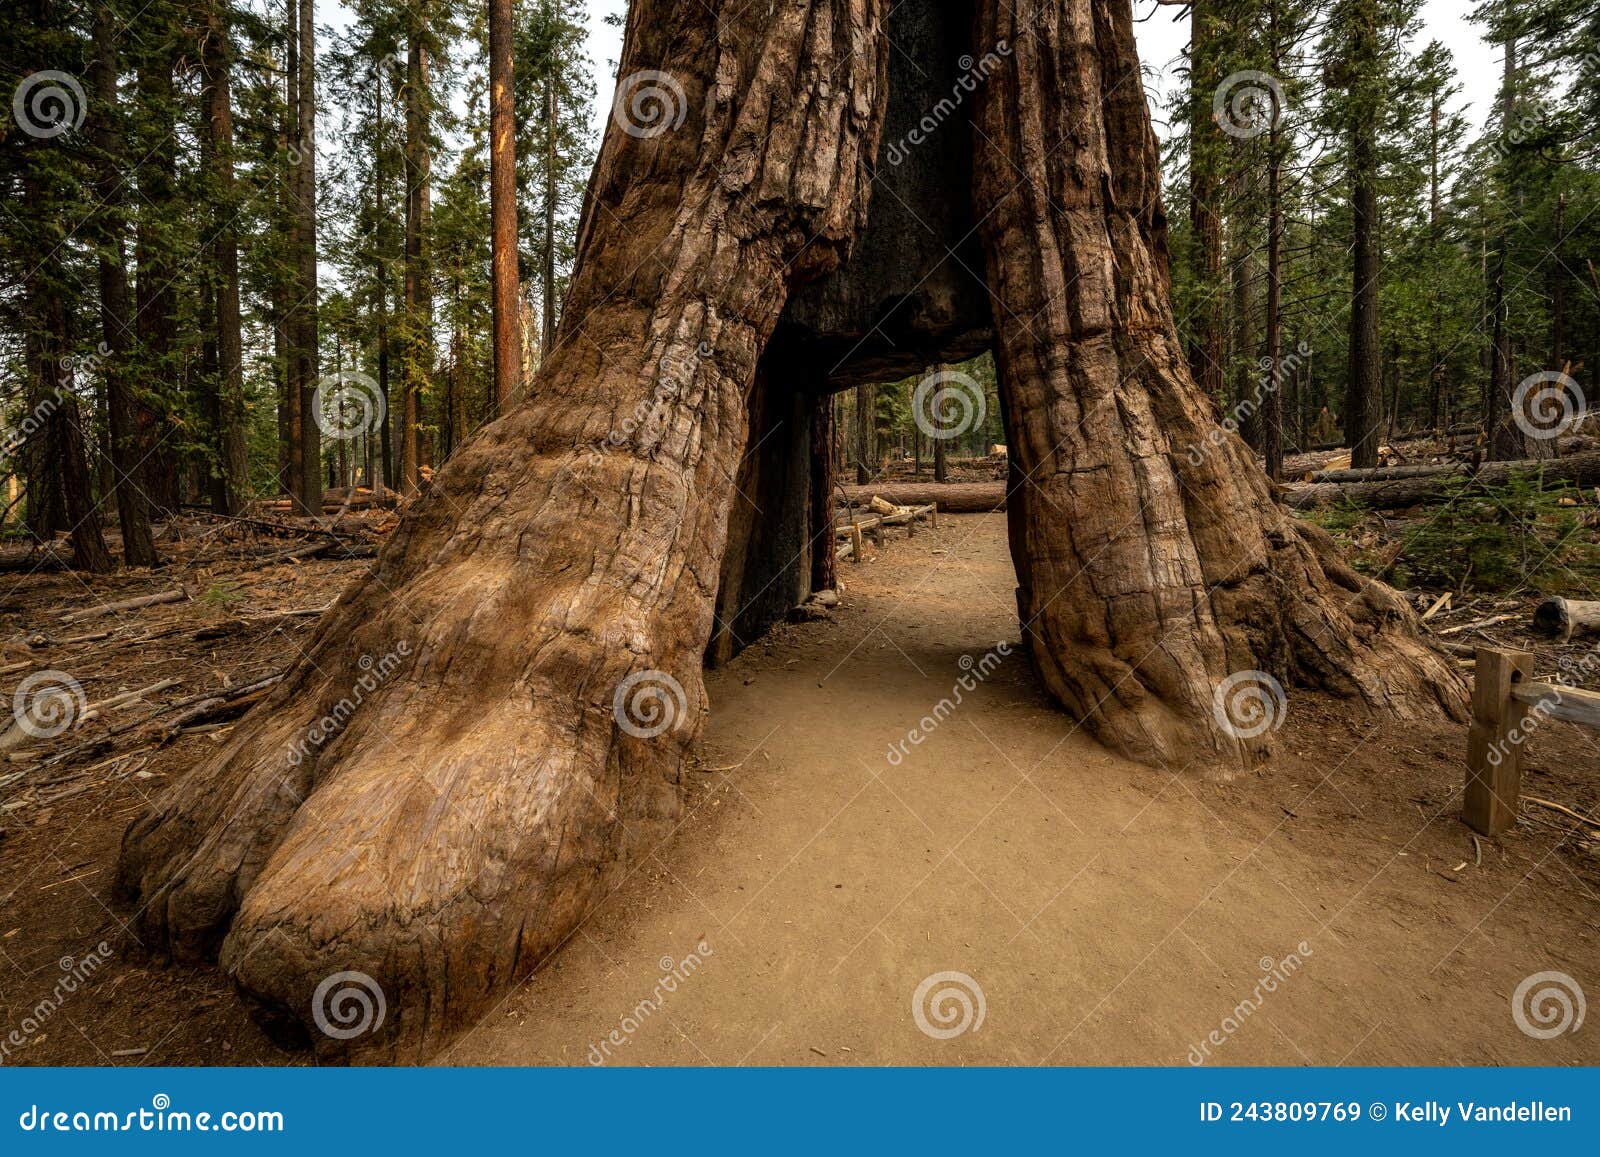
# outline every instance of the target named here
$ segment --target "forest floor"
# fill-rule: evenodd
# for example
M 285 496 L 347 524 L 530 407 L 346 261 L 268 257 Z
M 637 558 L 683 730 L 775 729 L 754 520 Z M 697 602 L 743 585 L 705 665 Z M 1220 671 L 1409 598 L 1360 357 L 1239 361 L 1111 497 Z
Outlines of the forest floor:
M 1600 833 L 1531 805 L 1514 831 L 1478 846 L 1458 818 L 1466 731 L 1461 725 L 1381 725 L 1353 717 L 1345 703 L 1292 689 L 1275 756 L 1253 774 L 1222 784 L 1133 765 L 1102 750 L 1046 699 L 1018 648 L 1004 515 L 968 515 L 871 548 L 862 564 L 842 563 L 843 603 L 825 620 L 783 626 L 707 679 L 713 710 L 689 784 L 682 825 L 541 969 L 437 1061 L 455 1064 L 1084 1064 L 1088 1063 L 1559 1064 L 1600 1062 L 1596 1026 L 1543 1041 L 1519 1031 L 1510 1001 L 1526 976 L 1556 970 L 1600 994 Z M 267 1043 L 214 969 L 148 968 L 123 951 L 109 889 L 120 834 L 155 788 L 190 769 L 227 734 L 225 718 L 166 734 L 135 726 L 46 770 L 17 760 L 0 795 L 0 1047 L 70 966 L 96 952 L 98 969 L 1 1058 L 10 1063 L 305 1063 Z M 311 615 L 368 563 L 247 558 L 85 583 L 71 574 L 0 578 L 8 647 L 1 661 L 77 671 L 90 702 L 170 676 L 185 684 L 151 695 L 154 703 L 245 685 L 281 667 L 310 637 Z M 1527 746 L 1524 790 L 1590 815 L 1600 813 L 1600 736 L 1548 721 Z M 61 627 L 60 612 L 181 584 L 191 598 Z M 1525 644 L 1526 598 L 1513 617 L 1449 637 Z M 987 674 L 931 729 L 920 723 L 966 674 Z M 939 973 L 934 990 L 962 991 L 973 1011 L 916 992 Z M 1450 613 L 1460 625 L 1486 617 L 1485 606 L 1466 599 Z M 139 700 L 104 710 L 106 720 L 151 709 Z M 1555 653 L 1540 649 L 1538 673 L 1554 670 Z

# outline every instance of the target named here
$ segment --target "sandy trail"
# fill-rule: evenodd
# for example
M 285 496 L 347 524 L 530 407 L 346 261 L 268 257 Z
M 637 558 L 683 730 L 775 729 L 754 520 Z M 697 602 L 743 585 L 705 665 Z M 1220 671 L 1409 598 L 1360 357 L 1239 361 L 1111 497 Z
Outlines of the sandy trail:
M 1279 756 L 1260 775 L 1226 786 L 1134 766 L 1105 753 L 1044 699 L 1018 650 L 1003 515 L 946 518 L 940 531 L 891 542 L 861 567 L 844 564 L 845 604 L 830 622 L 784 628 L 708 680 L 714 706 L 703 760 L 713 771 L 696 773 L 680 833 L 587 921 L 554 960 L 439 1060 L 444 1063 L 803 1064 L 1184 1064 L 1212 1032 L 1209 1064 L 1592 1063 L 1600 1059 L 1600 1032 L 1533 1040 L 1512 1019 L 1510 995 L 1527 974 L 1559 969 L 1600 994 L 1595 874 L 1532 838 L 1489 849 L 1480 868 L 1450 795 L 1461 772 L 1458 729 L 1396 735 L 1348 723 L 1335 703 L 1292 698 Z M 920 983 L 951 971 L 983 1023 L 943 1040 L 920 1029 L 912 1001 Z M 1013 652 L 895 765 L 887 753 L 956 686 L 966 656 L 981 670 L 1003 641 Z M 961 1025 L 960 1001 L 923 1001 L 931 1028 Z

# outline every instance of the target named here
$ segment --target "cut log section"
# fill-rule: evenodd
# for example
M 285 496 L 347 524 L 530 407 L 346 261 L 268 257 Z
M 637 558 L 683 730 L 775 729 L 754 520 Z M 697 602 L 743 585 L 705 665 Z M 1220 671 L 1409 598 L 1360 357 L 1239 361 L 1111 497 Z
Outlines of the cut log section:
M 1535 610 L 1531 626 L 1538 632 L 1564 642 L 1569 640 L 1576 634 L 1600 634 L 1600 601 L 1581 601 L 1555 597 L 1543 601 Z

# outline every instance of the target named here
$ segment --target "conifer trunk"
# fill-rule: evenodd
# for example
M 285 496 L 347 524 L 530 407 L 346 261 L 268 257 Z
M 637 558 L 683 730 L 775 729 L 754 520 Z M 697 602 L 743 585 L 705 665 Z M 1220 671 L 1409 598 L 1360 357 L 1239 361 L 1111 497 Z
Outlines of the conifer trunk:
M 746 447 L 745 397 L 791 284 L 837 263 L 862 222 L 881 117 L 886 56 L 883 0 L 794 0 L 724 11 L 646 0 L 631 11 L 622 75 L 657 69 L 677 82 L 658 89 L 678 127 L 654 134 L 609 128 L 585 217 L 562 329 L 525 400 L 470 440 L 444 465 L 386 544 L 372 580 L 348 591 L 319 627 L 308 656 L 219 756 L 175 785 L 127 834 L 118 880 L 143 942 L 183 960 L 219 954 L 262 1021 L 284 1037 L 367 1060 L 425 1056 L 548 953 L 677 816 L 679 766 L 705 706 L 699 664 L 708 639 L 735 469 Z M 383 988 L 389 1013 L 378 1033 L 345 1042 L 317 1030 L 311 1000 L 324 977 L 362 971 Z M 318 722 L 358 694 L 361 704 L 330 737 Z M 647 710 L 652 690 L 667 713 L 659 735 Z

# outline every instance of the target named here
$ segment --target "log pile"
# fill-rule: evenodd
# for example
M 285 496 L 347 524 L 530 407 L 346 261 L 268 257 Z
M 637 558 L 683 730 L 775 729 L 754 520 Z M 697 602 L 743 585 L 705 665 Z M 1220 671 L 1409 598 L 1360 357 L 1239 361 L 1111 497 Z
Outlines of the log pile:
M 863 485 L 848 485 L 840 487 L 845 501 L 850 506 L 869 506 L 872 498 L 877 497 L 896 506 L 926 506 L 936 504 L 942 513 L 985 513 L 1005 510 L 1006 486 L 1002 480 L 989 482 L 947 483 L 891 482 Z
M 1590 451 L 1559 459 L 1484 463 L 1473 472 L 1465 463 L 1438 467 L 1390 468 L 1367 472 L 1378 477 L 1347 481 L 1326 481 L 1286 489 L 1284 502 L 1293 509 L 1305 510 L 1345 501 L 1381 509 L 1395 509 L 1444 500 L 1452 484 L 1467 477 L 1488 485 L 1501 485 L 1516 476 L 1539 476 L 1548 482 L 1564 481 L 1580 486 L 1600 485 L 1600 451 Z M 1352 471 L 1338 471 L 1338 475 L 1359 473 Z
M 898 506 L 875 495 L 867 505 L 874 513 L 864 518 L 835 522 L 836 539 L 847 540 L 838 548 L 837 559 L 853 559 L 859 561 L 862 556 L 862 539 L 864 534 L 871 534 L 881 541 L 883 529 L 903 525 L 909 533 L 914 533 L 915 523 L 927 519 L 935 529 L 938 525 L 938 510 L 935 504 Z

